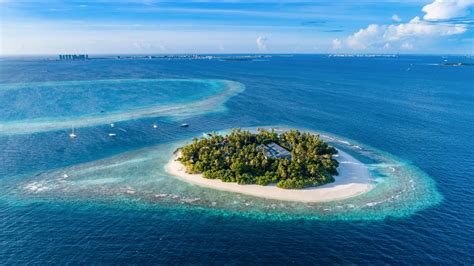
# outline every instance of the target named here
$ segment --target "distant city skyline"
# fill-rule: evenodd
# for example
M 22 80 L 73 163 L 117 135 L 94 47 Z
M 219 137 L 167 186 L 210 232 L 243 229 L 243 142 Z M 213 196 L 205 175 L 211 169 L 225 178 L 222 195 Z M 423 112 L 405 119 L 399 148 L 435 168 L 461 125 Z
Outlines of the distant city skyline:
M 149 0 L 141 1 L 64 1 L 56 0 L 45 3 L 41 1 L 16 1 L 0 0 L 0 55 L 106 54 L 158 54 L 203 53 L 211 54 L 228 53 L 405 53 L 428 54 L 474 54 L 474 36 L 472 32 L 474 0 L 388 1 L 292 1 L 184 1 L 166 2 Z

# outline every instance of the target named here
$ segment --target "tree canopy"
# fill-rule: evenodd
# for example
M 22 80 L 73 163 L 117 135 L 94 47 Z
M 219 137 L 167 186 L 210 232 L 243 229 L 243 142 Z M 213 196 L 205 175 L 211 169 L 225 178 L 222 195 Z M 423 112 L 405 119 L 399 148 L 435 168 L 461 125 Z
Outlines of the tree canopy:
M 236 182 L 240 184 L 254 184 L 265 185 L 276 183 L 277 187 L 288 189 L 299 189 L 326 184 L 334 181 L 334 175 L 338 174 L 337 170 L 338 162 L 331 156 L 337 153 L 337 150 L 320 139 L 318 135 L 296 130 L 290 130 L 280 133 L 273 130 L 258 129 L 257 133 L 234 128 L 231 133 L 225 136 L 212 133 L 209 138 L 194 139 L 193 142 L 181 148 L 181 156 L 178 160 L 184 164 L 188 172 L 192 174 L 202 173 L 204 178 L 219 179 L 225 182 Z M 275 143 L 292 153 L 290 158 L 276 158 L 268 155 L 263 145 Z

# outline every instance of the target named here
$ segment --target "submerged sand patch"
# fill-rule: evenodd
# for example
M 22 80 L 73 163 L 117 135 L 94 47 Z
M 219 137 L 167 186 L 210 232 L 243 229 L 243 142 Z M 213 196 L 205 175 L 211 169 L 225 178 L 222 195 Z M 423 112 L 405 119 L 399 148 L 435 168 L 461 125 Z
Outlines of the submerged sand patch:
M 73 127 L 77 128 L 94 126 L 116 122 L 153 117 L 167 117 L 175 119 L 185 118 L 203 114 L 225 110 L 223 106 L 227 100 L 244 90 L 245 86 L 237 82 L 226 80 L 210 80 L 204 79 L 200 80 L 186 79 L 161 79 L 154 82 L 187 82 L 201 84 L 215 83 L 222 87 L 222 91 L 208 96 L 183 102 L 178 101 L 171 103 L 160 104 L 144 107 L 139 106 L 131 110 L 116 111 L 92 114 L 88 114 L 66 117 L 47 117 L 6 121 L 0 121 L 0 135 L 22 134 L 69 129 Z M 6 90 L 12 85 L 4 85 L 8 87 L 2 89 Z M 67 82 L 59 82 L 60 85 Z

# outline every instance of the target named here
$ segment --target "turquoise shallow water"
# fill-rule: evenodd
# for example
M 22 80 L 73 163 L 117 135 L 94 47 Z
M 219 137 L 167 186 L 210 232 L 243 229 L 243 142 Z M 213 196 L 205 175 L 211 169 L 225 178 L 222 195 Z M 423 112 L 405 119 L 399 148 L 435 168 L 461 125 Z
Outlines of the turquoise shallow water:
M 0 110 L 2 121 L 45 118 L 64 118 L 80 116 L 104 114 L 110 112 L 117 112 L 132 111 L 138 109 L 176 103 L 183 103 L 204 98 L 211 95 L 225 91 L 225 84 L 216 80 L 195 80 L 161 79 L 157 80 L 149 79 L 134 79 L 130 80 L 106 80 L 84 81 L 50 82 L 42 82 L 1 84 L 0 88 L 1 96 L 4 102 Z M 23 112 L 18 112 L 19 108 Z
M 8 189 L 3 193 L 10 195 L 12 201 L 41 199 L 98 202 L 104 201 L 114 204 L 138 205 L 142 207 L 154 208 L 158 205 L 171 208 L 184 207 L 190 210 L 194 209 L 207 210 L 209 214 L 228 215 L 232 214 L 260 219 L 292 220 L 297 219 L 350 220 L 378 220 L 390 217 L 404 217 L 439 203 L 442 199 L 433 180 L 425 173 L 409 162 L 404 162 L 392 155 L 339 138 L 323 134 L 323 138 L 339 149 L 349 152 L 367 165 L 374 180 L 375 188 L 365 194 L 349 199 L 325 203 L 304 203 L 270 200 L 210 189 L 186 183 L 166 173 L 164 169 L 176 149 L 188 143 L 191 139 L 154 146 L 100 160 L 49 171 L 32 176 L 25 176 L 3 183 L 3 187 Z M 284 130 L 288 127 L 271 127 Z
M 236 82 L 221 80 L 173 79 L 141 79 L 125 80 L 109 80 L 50 82 L 12 83 L 0 85 L 0 95 L 4 102 L 0 110 L 0 116 L 3 120 L 0 126 L 0 133 L 7 134 L 29 133 L 62 129 L 70 127 L 82 127 L 146 117 L 164 116 L 169 117 L 185 117 L 222 109 L 222 103 L 231 96 L 243 90 L 243 85 Z
M 69 126 L 15 131 L 0 135 L 0 261 L 7 263 L 192 263 L 318 263 L 473 263 L 471 217 L 474 213 L 472 173 L 474 169 L 472 133 L 474 129 L 474 97 L 472 89 L 473 69 L 469 67 L 442 67 L 435 64 L 447 59 L 440 56 L 403 56 L 396 58 L 332 58 L 324 56 L 272 57 L 267 61 L 224 62 L 220 61 L 96 60 L 81 62 L 63 62 L 21 59 L 0 61 L 0 80 L 3 86 L 20 83 L 59 82 L 98 80 L 185 79 L 230 80 L 246 87 L 208 104 L 196 105 L 189 110 L 183 105 L 186 115 L 176 115 L 175 109 L 150 116 L 125 118 L 115 123 L 116 138 L 106 136 L 112 129 L 108 121 L 86 122 L 77 130 L 78 138 L 72 141 L 68 138 Z M 180 142 L 209 131 L 236 127 L 254 127 L 263 125 L 281 125 L 323 132 L 335 146 L 349 152 L 368 165 L 379 183 L 376 189 L 361 197 L 345 202 L 316 205 L 282 203 L 193 187 L 163 174 L 162 165 Z M 49 123 L 54 117 L 53 105 L 41 105 Z M 9 111 L 17 117 L 27 117 L 28 109 L 20 108 Z M 448 61 L 470 61 L 463 57 L 447 57 Z M 118 110 L 133 113 L 125 103 Z M 0 97 L 13 109 L 11 98 Z M 178 127 L 182 122 L 190 124 L 189 128 Z M 156 130 L 151 127 L 155 122 L 160 126 Z M 214 94 L 202 96 L 208 100 Z

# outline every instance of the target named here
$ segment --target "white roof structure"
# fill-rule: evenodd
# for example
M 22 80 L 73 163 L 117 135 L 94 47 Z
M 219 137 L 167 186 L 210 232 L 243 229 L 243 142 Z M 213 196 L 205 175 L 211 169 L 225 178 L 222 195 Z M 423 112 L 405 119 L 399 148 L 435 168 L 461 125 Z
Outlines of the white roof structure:
M 284 158 L 291 159 L 291 153 L 287 150 L 279 145 L 273 142 L 265 145 L 261 144 L 259 147 L 264 149 L 265 151 L 266 156 L 270 157 L 271 158 Z

